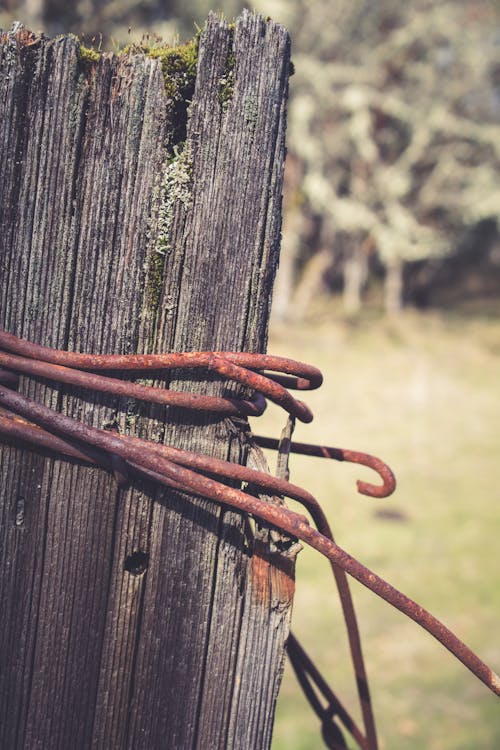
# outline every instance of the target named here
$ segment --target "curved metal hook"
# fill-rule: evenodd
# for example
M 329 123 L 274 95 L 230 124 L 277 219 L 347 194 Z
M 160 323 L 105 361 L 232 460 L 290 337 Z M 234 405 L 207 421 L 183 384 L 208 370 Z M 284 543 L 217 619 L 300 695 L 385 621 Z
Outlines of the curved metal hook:
M 7 409 L 33 420 L 40 426 L 76 441 L 90 444 L 92 448 L 116 454 L 148 476 L 154 477 L 159 482 L 231 507 L 250 514 L 308 544 L 376 594 L 419 624 L 431 634 L 453 654 L 494 693 L 500 697 L 500 677 L 489 667 L 451 631 L 428 611 L 396 589 L 375 573 L 367 568 L 340 547 L 330 538 L 310 526 L 307 518 L 283 506 L 271 504 L 259 498 L 206 476 L 131 444 L 127 446 L 122 439 L 101 429 L 97 429 L 75 421 L 0 385 L 0 401 Z
M 380 498 L 389 497 L 396 489 L 396 480 L 394 474 L 388 465 L 380 459 L 367 453 L 338 448 L 305 443 L 291 442 L 290 448 L 291 452 L 299 454 L 319 457 L 363 465 L 375 471 L 382 480 L 382 485 L 376 485 L 361 480 L 357 481 L 358 492 L 369 497 Z M 260 436 L 254 436 L 256 443 L 261 447 L 276 450 L 280 444 L 277 439 Z
M 366 453 L 349 450 L 342 450 L 343 456 L 342 460 L 351 463 L 359 464 L 367 467 L 373 470 L 379 475 L 382 480 L 382 485 L 376 485 L 360 480 L 357 481 L 358 493 L 375 498 L 384 498 L 389 496 L 396 490 L 396 479 L 394 474 L 389 466 L 379 458 Z

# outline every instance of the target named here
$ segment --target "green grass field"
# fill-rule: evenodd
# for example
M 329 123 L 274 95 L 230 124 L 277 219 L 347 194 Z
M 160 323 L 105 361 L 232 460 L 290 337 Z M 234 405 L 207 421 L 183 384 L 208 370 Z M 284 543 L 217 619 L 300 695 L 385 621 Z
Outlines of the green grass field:
M 317 364 L 326 376 L 322 389 L 305 395 L 316 415 L 313 424 L 297 426 L 296 439 L 373 452 L 388 462 L 399 478 L 395 496 L 379 502 L 356 494 L 355 479 L 373 479 L 369 470 L 317 459 L 293 457 L 291 480 L 308 488 L 325 506 L 338 543 L 367 565 L 437 615 L 498 672 L 500 662 L 500 318 L 407 314 L 394 320 L 367 319 L 356 324 L 335 323 L 332 311 L 296 329 L 274 327 L 267 350 Z M 354 581 L 353 590 L 360 621 L 381 746 L 387 750 L 494 750 L 500 747 L 500 701 L 424 631 Z M 298 557 L 293 629 L 342 699 L 358 715 L 350 664 L 337 600 L 327 562 L 307 548 Z M 307 750 L 322 746 L 318 725 L 288 665 L 278 703 L 273 750 Z M 257 424 L 260 433 L 278 435 L 285 418 L 271 407 Z

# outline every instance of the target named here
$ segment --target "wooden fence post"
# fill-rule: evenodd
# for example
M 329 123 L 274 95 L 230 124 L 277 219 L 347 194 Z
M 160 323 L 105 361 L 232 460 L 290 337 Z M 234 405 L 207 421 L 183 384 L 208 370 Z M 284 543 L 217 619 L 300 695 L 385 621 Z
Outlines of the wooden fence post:
M 289 49 L 288 32 L 274 23 L 245 11 L 233 27 L 211 14 L 198 41 L 175 50 L 98 55 L 81 49 L 75 37 L 38 38 L 20 26 L 0 36 L 0 326 L 31 341 L 68 350 L 113 353 L 214 349 L 259 351 L 265 348 L 271 290 L 278 259 Z M 0 747 L 12 749 L 153 748 L 269 748 L 293 596 L 294 557 L 272 550 L 265 528 L 254 532 L 246 520 L 211 503 L 141 483 L 120 491 L 106 472 L 25 449 L 0 445 L 0 671 Z M 240 461 L 260 462 L 243 420 L 221 420 L 22 378 L 21 392 L 91 425 L 115 429 Z M 178 372 L 170 384 L 196 392 L 220 393 L 230 387 L 215 380 L 192 380 Z

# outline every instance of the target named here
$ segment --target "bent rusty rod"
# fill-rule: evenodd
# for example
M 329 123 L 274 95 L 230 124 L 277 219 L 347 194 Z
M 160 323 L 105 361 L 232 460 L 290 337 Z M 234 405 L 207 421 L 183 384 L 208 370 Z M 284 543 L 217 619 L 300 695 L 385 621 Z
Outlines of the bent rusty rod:
M 360 494 L 375 498 L 386 498 L 394 492 L 396 487 L 396 480 L 394 474 L 388 465 L 378 458 L 366 453 L 351 450 L 292 441 L 289 446 L 292 453 L 330 459 L 363 465 L 372 469 L 381 477 L 383 483 L 380 487 L 360 480 L 357 481 L 357 487 Z M 277 450 L 279 446 L 279 440 L 272 438 L 256 435 L 254 439 L 260 447 Z
M 26 373 L 54 379 L 103 391 L 196 409 L 215 411 L 221 414 L 259 414 L 265 409 L 264 394 L 287 410 L 291 414 L 306 422 L 311 421 L 312 414 L 306 405 L 296 400 L 286 391 L 286 387 L 304 390 L 320 387 L 323 377 L 316 367 L 285 358 L 255 353 L 211 352 L 179 353 L 152 355 L 105 355 L 79 354 L 43 347 L 21 339 L 0 330 L 0 347 L 11 350 L 11 354 L 0 353 L 0 363 Z M 167 391 L 86 373 L 66 367 L 67 363 L 86 368 L 117 368 L 137 369 L 188 367 L 206 367 L 253 389 L 255 394 L 251 401 L 234 400 Z M 377 744 L 374 720 L 357 621 L 347 579 L 343 571 L 332 564 L 348 634 L 352 658 L 364 721 L 371 748 L 376 750 Z M 321 509 L 312 496 L 306 497 L 296 497 L 300 502 L 317 504 L 311 510 L 319 529 L 333 537 Z M 392 491 L 383 475 L 377 467 L 377 462 L 390 473 L 388 467 L 377 459 L 367 456 L 367 465 L 379 472 L 384 484 L 384 497 Z M 357 488 L 366 495 L 379 496 L 382 489 L 365 483 Z M 111 467 L 119 484 L 123 481 L 123 467 L 116 469 L 114 456 Z M 273 370 L 259 374 L 242 368 Z
M 151 402 L 226 415 L 260 416 L 265 409 L 265 396 L 280 405 L 288 412 L 306 423 L 312 420 L 312 414 L 307 406 L 293 397 L 284 387 L 274 380 L 280 377 L 273 373 L 260 374 L 243 369 L 249 366 L 276 369 L 283 368 L 283 372 L 294 373 L 297 377 L 288 383 L 289 387 L 305 389 L 318 388 L 322 381 L 322 374 L 314 367 L 285 358 L 249 353 L 222 353 L 218 356 L 205 352 L 177 353 L 163 355 L 106 355 L 80 354 L 51 349 L 26 341 L 0 330 L 0 346 L 27 355 L 21 356 L 0 351 L 0 367 L 5 366 L 3 383 L 10 374 L 13 382 L 18 371 L 28 374 L 120 396 L 132 397 Z M 234 399 L 181 392 L 148 386 L 80 371 L 59 363 L 75 363 L 90 368 L 110 369 L 128 364 L 129 369 L 152 369 L 160 367 L 207 367 L 254 390 L 256 394 L 250 399 Z M 294 442 L 291 446 L 292 452 L 325 457 L 364 465 L 374 469 L 384 481 L 381 487 L 361 481 L 357 482 L 359 493 L 374 497 L 387 497 L 395 490 L 395 478 L 389 467 L 379 459 L 368 454 L 343 449 L 323 447 Z M 256 442 L 263 447 L 276 448 L 278 441 L 256 435 Z M 34 357 L 43 356 L 43 361 Z
M 155 473 L 167 487 L 171 482 L 189 492 L 248 513 L 307 543 L 384 600 L 422 626 L 453 654 L 494 693 L 500 697 L 500 678 L 450 630 L 429 612 L 363 565 L 330 539 L 311 527 L 306 517 L 282 506 L 271 505 L 259 499 L 200 474 L 158 455 L 150 455 L 135 445 L 128 444 L 113 434 L 76 422 L 0 385 L 0 401 L 5 407 L 35 421 L 46 429 L 65 434 L 71 438 L 89 443 L 99 449 L 114 453 L 122 458 Z
M 312 422 L 313 416 L 307 405 L 293 397 L 280 381 L 280 376 L 269 373 L 262 374 L 254 370 L 276 369 L 294 376 L 288 385 L 301 390 L 314 389 L 322 384 L 322 375 L 315 367 L 284 358 L 254 353 L 208 352 L 195 352 L 148 355 L 103 355 L 76 353 L 53 349 L 32 343 L 0 330 L 0 348 L 27 359 L 36 360 L 40 369 L 42 361 L 46 363 L 44 376 L 58 379 L 57 370 L 50 370 L 50 366 L 67 368 L 63 376 L 74 378 L 70 382 L 85 387 L 83 378 L 77 374 L 78 370 L 98 370 L 102 369 L 123 370 L 196 369 L 203 368 L 216 372 L 226 378 L 233 380 L 258 392 L 303 422 Z M 9 368 L 7 355 L 0 355 L 0 366 Z M 204 396 L 206 406 L 199 407 L 210 411 L 209 396 Z M 156 401 L 158 396 L 148 399 L 145 393 L 136 397 Z M 102 390 L 97 379 L 92 387 Z M 10 369 L 17 369 L 19 365 L 14 362 Z M 136 388 L 148 389 L 147 385 Z M 23 362 L 22 367 L 27 368 L 27 363 Z M 70 376 L 69 369 L 73 371 Z
M 293 387 L 299 390 L 311 390 L 319 388 L 323 381 L 322 373 L 314 366 L 283 357 L 258 353 L 240 352 L 180 352 L 155 354 L 111 355 L 80 353 L 55 349 L 30 342 L 0 329 L 0 348 L 26 357 L 80 369 L 95 370 L 103 369 L 122 370 L 175 369 L 198 367 L 209 367 L 213 356 L 225 359 L 238 366 L 252 370 L 272 370 L 296 377 Z M 280 375 L 273 375 L 277 382 L 282 379 Z M 293 381 L 287 381 L 289 387 Z
M 265 399 L 258 391 L 253 399 L 232 399 L 225 397 L 208 396 L 153 387 L 82 371 L 55 364 L 7 353 L 0 351 L 0 365 L 13 371 L 57 381 L 101 392 L 107 392 L 118 396 L 131 397 L 149 402 L 201 411 L 208 411 L 219 415 L 236 416 L 260 416 L 266 408 Z
M 306 507 L 319 531 L 333 540 L 333 535 L 327 519 L 318 501 L 305 489 L 289 482 L 250 468 L 200 454 L 146 441 L 128 435 L 115 435 L 120 440 L 190 468 L 211 473 L 225 479 L 248 483 L 264 492 L 285 496 L 297 501 Z M 96 463 L 109 470 L 115 470 L 111 462 L 104 453 L 99 456 L 87 446 L 80 449 L 32 424 L 27 423 L 11 415 L 0 415 L 0 431 L 20 441 L 31 442 L 78 459 Z M 346 623 L 357 683 L 360 687 L 365 722 L 371 729 L 368 734 L 373 740 L 374 732 L 373 718 L 365 707 L 366 697 L 369 693 L 368 682 L 362 654 L 361 641 L 353 604 L 345 572 L 333 563 L 331 563 L 337 586 Z M 133 467 L 140 471 L 141 467 L 135 463 Z
M 309 512 L 318 530 L 327 537 L 334 539 L 329 523 L 318 501 L 305 489 L 287 481 L 244 466 L 201 454 L 147 441 L 129 435 L 116 435 L 120 440 L 185 466 L 230 480 L 247 483 L 264 492 L 288 497 L 301 503 Z M 377 748 L 377 743 L 374 719 L 371 705 L 369 687 L 362 650 L 360 634 L 349 585 L 345 572 L 330 561 L 338 591 L 346 627 L 363 717 L 369 743 L 366 748 Z M 0 431 L 19 441 L 30 442 L 77 459 L 96 463 L 100 466 L 116 473 L 116 468 L 106 454 L 94 451 L 85 444 L 81 450 L 74 444 L 60 438 L 34 424 L 28 423 L 12 414 L 0 415 Z M 148 470 L 147 475 L 155 481 L 161 481 Z M 131 464 L 134 469 L 141 472 L 141 467 L 136 464 Z M 350 725 L 345 727 L 350 731 Z

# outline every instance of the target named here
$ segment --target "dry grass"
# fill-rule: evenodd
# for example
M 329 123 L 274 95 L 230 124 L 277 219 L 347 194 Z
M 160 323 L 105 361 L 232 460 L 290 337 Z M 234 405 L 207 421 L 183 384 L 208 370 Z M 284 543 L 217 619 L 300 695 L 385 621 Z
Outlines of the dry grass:
M 396 495 L 385 501 L 371 501 L 356 494 L 355 478 L 370 478 L 370 471 L 322 460 L 293 458 L 292 480 L 309 488 L 325 504 L 339 544 L 438 616 L 499 672 L 500 668 L 500 488 L 497 478 L 500 437 L 500 318 L 455 318 L 432 315 L 407 315 L 393 322 L 369 320 L 356 324 L 333 324 L 334 314 L 330 313 L 296 330 L 274 328 L 268 351 L 316 363 L 325 374 L 324 388 L 306 396 L 316 415 L 313 425 L 297 427 L 296 439 L 365 450 L 383 457 L 395 470 L 399 483 Z M 472 675 L 426 634 L 358 584 L 352 584 L 362 630 L 382 748 L 404 750 L 492 750 L 500 745 L 500 704 Z M 306 549 L 299 555 L 293 628 L 348 705 L 355 707 L 354 689 L 340 616 L 327 563 Z M 319 728 L 288 668 L 279 701 L 273 750 L 304 750 L 321 746 Z M 258 423 L 262 434 L 278 434 L 284 418 L 272 408 Z

